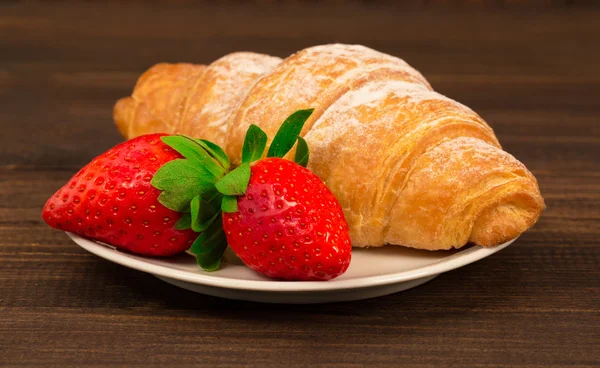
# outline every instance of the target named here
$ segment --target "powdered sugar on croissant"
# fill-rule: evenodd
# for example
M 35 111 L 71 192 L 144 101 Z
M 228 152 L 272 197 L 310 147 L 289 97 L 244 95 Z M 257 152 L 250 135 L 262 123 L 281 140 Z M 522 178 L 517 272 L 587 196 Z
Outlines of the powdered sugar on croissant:
M 115 122 L 127 138 L 155 131 L 187 134 L 211 140 L 223 146 L 234 162 L 238 162 L 245 133 L 250 124 L 257 124 L 272 138 L 285 117 L 299 109 L 316 108 L 301 132 L 312 150 L 309 168 L 323 179 L 342 204 L 349 225 L 354 246 L 378 246 L 389 243 L 431 250 L 457 248 L 471 242 L 486 246 L 494 246 L 518 236 L 536 222 L 544 206 L 535 177 L 516 159 L 502 150 L 491 128 L 471 109 L 434 91 L 422 75 L 402 60 L 362 46 L 333 44 L 305 49 L 284 60 L 254 53 L 234 53 L 220 59 L 206 67 L 187 64 L 159 64 L 141 76 L 132 96 L 119 101 L 115 107 Z

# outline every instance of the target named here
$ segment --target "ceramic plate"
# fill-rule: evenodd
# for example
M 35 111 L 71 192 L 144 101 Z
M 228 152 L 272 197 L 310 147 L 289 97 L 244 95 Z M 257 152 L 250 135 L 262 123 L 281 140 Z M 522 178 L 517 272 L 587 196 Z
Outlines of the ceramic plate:
M 73 241 L 89 252 L 108 260 L 130 268 L 149 273 L 170 284 L 196 292 L 224 298 L 273 303 L 318 303 L 366 299 L 402 291 L 422 284 L 442 273 L 458 268 L 486 257 L 510 245 L 514 239 L 495 248 L 485 248 L 474 246 L 459 250 L 435 252 L 411 249 L 397 246 L 365 249 L 353 249 L 351 265 L 346 273 L 336 279 L 325 282 L 297 282 L 275 281 L 259 275 L 248 268 L 228 249 L 221 270 L 214 272 L 203 272 L 196 264 L 193 256 L 185 254 L 170 258 L 149 258 L 126 253 L 106 244 L 86 239 L 71 233 L 67 233 Z

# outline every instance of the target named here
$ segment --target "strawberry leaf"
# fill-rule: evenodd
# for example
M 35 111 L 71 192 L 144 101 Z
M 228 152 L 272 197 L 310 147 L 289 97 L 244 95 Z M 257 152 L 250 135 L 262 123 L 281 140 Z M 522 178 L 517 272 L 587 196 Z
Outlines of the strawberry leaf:
M 191 228 L 191 214 L 189 213 L 183 213 L 181 217 L 176 223 L 173 227 L 177 230 L 186 230 Z
M 221 147 L 210 141 L 202 139 L 194 139 L 200 145 L 215 159 L 222 165 L 225 170 L 228 170 L 230 167 L 230 162 L 228 157 Z
M 238 208 L 237 204 L 237 200 L 235 196 L 224 195 L 222 199 L 221 208 L 222 211 L 228 213 L 232 213 L 237 212 Z
M 301 131 L 304 124 L 315 109 L 299 110 L 290 115 L 282 124 L 272 142 L 268 152 L 267 157 L 284 157 L 291 149 L 294 145 Z
M 196 162 L 184 159 L 175 159 L 162 166 L 155 174 L 151 182 L 154 187 L 162 191 L 158 198 L 159 202 L 169 209 L 180 212 L 189 212 L 189 204 L 192 199 L 200 193 L 209 191 L 214 187 L 215 178 Z
M 298 137 L 298 142 L 295 155 L 294 161 L 298 164 L 304 167 L 306 167 L 308 163 L 309 157 L 309 149 L 307 143 L 304 138 L 300 137 Z
M 266 147 L 267 139 L 266 133 L 257 126 L 252 123 L 248 129 L 246 134 L 242 151 L 242 163 L 250 163 L 255 161 L 261 158 L 263 154 Z
M 248 163 L 244 163 L 226 175 L 216 182 L 215 186 L 219 192 L 225 195 L 243 195 L 247 188 L 249 182 L 251 171 L 250 167 Z
M 202 199 L 209 203 L 214 207 L 212 208 L 218 208 L 219 206 L 220 201 L 223 195 L 213 186 L 210 190 L 204 191 L 202 194 Z
M 201 166 L 207 171 L 212 174 L 215 178 L 219 178 L 224 175 L 226 169 L 208 153 L 206 149 L 195 140 L 186 136 L 180 135 L 172 135 L 170 136 L 164 136 L 160 139 L 166 144 L 174 149 L 186 158 L 196 163 Z
M 190 203 L 191 213 L 191 227 L 193 231 L 197 232 L 201 232 L 207 229 L 218 216 L 219 215 L 219 211 L 213 207 L 210 203 L 204 200 L 199 196 L 194 197 Z
M 197 255 L 196 258 L 197 263 L 204 271 L 208 272 L 212 272 L 217 271 L 220 267 L 221 261 L 221 257 L 216 258 L 212 255 L 199 257 L 201 256 Z M 214 259 L 211 264 L 210 263 L 212 259 Z M 225 250 L 227 245 L 228 244 L 225 244 Z M 204 259 L 207 257 L 208 261 Z
M 195 255 L 198 264 L 204 271 L 217 271 L 220 265 L 220 260 L 227 246 L 225 234 L 222 227 L 221 216 L 218 216 L 205 231 L 201 233 L 192 245 L 190 249 L 190 252 Z

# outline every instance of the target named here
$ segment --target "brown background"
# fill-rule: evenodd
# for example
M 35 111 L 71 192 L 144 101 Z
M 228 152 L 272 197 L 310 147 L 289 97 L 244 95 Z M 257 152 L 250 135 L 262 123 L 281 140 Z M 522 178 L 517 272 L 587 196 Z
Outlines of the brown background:
M 201 364 L 216 366 L 477 366 L 579 367 L 600 365 L 600 307 L 600 10 L 590 1 L 430 1 L 399 2 L 299 1 L 165 2 L 2 2 L 0 10 L 0 366 L 191 366 Z M 42 222 L 39 213 L 44 200 L 94 156 L 122 140 L 110 121 L 113 101 L 129 93 L 139 73 L 158 61 L 209 62 L 231 51 L 250 50 L 284 56 L 304 47 L 333 41 L 362 44 L 402 57 L 422 72 L 437 90 L 466 104 L 481 114 L 494 128 L 505 149 L 524 162 L 537 177 L 548 207 L 539 223 L 513 245 L 492 257 L 446 274 L 413 290 L 372 300 L 312 306 L 265 305 L 217 299 L 177 289 L 149 275 L 122 267 L 88 254 Z

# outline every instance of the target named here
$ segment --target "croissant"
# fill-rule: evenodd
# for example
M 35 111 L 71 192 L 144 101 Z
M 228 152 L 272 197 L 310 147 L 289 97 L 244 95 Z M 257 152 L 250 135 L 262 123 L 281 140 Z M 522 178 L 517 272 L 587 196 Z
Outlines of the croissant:
M 239 163 L 244 134 L 251 124 L 257 124 L 272 138 L 285 117 L 297 110 L 311 107 L 315 109 L 301 132 L 311 150 L 309 168 L 324 181 L 340 201 L 349 224 L 353 245 L 359 247 L 393 244 L 431 250 L 458 248 L 470 242 L 486 247 L 495 246 L 515 238 L 535 224 L 545 206 L 536 179 L 523 164 L 502 149 L 490 126 L 469 108 L 434 91 L 423 76 L 401 59 L 358 45 L 333 44 L 307 48 L 283 60 L 271 56 L 247 52 L 230 54 L 207 66 L 186 64 L 157 64 L 140 76 L 131 96 L 118 101 L 114 109 L 114 121 L 126 139 L 153 132 L 179 133 L 209 139 L 222 146 L 235 163 Z

